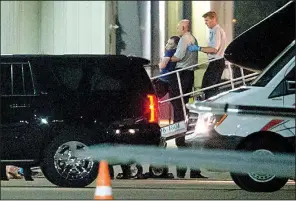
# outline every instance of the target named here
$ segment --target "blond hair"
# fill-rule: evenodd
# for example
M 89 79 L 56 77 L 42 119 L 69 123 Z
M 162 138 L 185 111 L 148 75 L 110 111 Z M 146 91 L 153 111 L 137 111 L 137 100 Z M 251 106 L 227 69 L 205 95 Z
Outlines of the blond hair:
M 215 11 L 208 11 L 210 12 L 206 12 L 205 15 L 204 13 L 202 17 L 204 18 L 209 17 L 211 19 L 216 18 L 217 20 L 217 15 Z

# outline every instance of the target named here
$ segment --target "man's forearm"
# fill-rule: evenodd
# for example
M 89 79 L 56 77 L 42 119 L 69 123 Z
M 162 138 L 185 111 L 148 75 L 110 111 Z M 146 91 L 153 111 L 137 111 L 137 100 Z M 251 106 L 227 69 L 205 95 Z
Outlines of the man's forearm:
M 212 47 L 203 47 L 196 45 L 189 45 L 187 49 L 192 52 L 195 52 L 200 51 L 204 53 L 207 53 L 216 54 L 218 50 Z
M 172 62 L 179 62 L 180 60 L 180 59 L 174 56 L 172 56 L 170 60 Z
M 159 64 L 158 64 L 160 69 L 165 68 L 170 60 L 170 57 L 166 57 L 162 58 Z
M 210 47 L 201 47 L 200 51 L 206 53 L 212 53 L 216 54 L 217 52 L 218 51 L 214 48 Z

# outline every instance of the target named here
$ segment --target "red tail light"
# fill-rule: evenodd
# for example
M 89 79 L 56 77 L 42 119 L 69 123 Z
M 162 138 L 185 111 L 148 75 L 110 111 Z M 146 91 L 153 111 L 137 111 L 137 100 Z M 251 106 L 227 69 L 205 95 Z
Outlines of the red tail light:
M 147 97 L 148 101 L 147 99 L 147 104 L 145 106 L 145 115 L 149 122 L 150 123 L 158 123 L 158 100 L 156 96 L 157 95 L 152 94 L 148 94 Z

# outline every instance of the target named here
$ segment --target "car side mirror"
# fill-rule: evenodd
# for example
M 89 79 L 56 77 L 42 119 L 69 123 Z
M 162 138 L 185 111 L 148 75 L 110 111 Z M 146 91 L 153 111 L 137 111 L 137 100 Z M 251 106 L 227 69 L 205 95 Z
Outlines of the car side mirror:
M 295 91 L 295 81 L 292 81 L 286 80 L 286 86 L 288 91 Z

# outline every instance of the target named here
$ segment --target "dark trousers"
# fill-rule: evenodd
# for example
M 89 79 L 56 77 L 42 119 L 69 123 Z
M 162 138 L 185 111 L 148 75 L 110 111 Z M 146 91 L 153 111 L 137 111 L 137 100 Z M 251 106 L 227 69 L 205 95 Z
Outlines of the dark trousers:
M 191 92 L 194 82 L 194 71 L 189 70 L 185 70 L 180 72 L 180 77 L 183 94 L 185 94 Z M 172 101 L 171 100 L 172 107 L 173 105 L 174 117 L 174 122 L 178 122 L 184 120 L 184 117 L 182 104 L 181 99 L 177 99 Z M 169 94 L 170 98 L 172 98 L 180 95 L 178 83 L 176 74 L 174 74 L 169 77 L 169 81 L 170 85 Z M 184 102 L 185 104 L 188 103 L 190 97 L 188 96 L 186 97 L 184 97 Z
M 194 71 L 189 70 L 185 70 L 180 72 L 180 77 L 183 94 L 185 94 L 191 92 L 193 87 L 194 81 Z M 172 107 L 173 105 L 174 117 L 174 122 L 177 122 L 185 120 L 184 119 L 183 109 L 181 99 L 177 99 L 172 101 L 171 100 Z M 177 77 L 175 73 L 169 77 L 170 83 L 170 87 L 169 94 L 170 98 L 172 98 L 180 95 L 180 94 Z M 175 140 L 176 145 L 178 148 L 187 147 L 187 146 L 185 142 L 185 136 L 177 138 Z M 183 168 L 177 166 L 177 176 L 180 177 L 184 177 L 186 173 L 187 169 L 187 168 L 183 167 Z M 191 174 L 200 174 L 200 170 L 196 169 L 198 170 L 191 170 Z M 186 96 L 188 97 L 184 97 L 184 104 L 188 103 L 190 96 Z M 186 107 L 186 113 L 188 113 L 188 109 Z
M 110 177 L 112 180 L 114 177 L 114 170 L 112 165 L 108 165 Z
M 28 166 L 24 166 L 23 168 L 24 172 L 24 176 L 25 180 L 32 180 L 33 179 L 32 176 L 32 172 L 30 167 Z
M 0 177 L 1 175 L 1 180 L 6 180 L 7 179 L 6 170 L 6 165 L 2 164 L 0 164 L 0 168 L 1 170 L 0 175 L 1 173 Z
M 130 165 L 128 164 L 123 164 L 122 166 L 121 164 L 122 173 L 124 178 L 130 178 L 131 174 Z
M 206 71 L 204 74 L 202 82 L 202 88 L 208 87 L 219 83 L 221 81 L 221 77 L 223 73 L 225 66 L 225 61 L 223 58 L 221 59 L 210 62 Z M 204 90 L 205 95 L 205 99 L 207 99 L 217 94 L 218 94 L 218 89 L 216 86 L 215 88 L 209 89 L 205 91 Z

